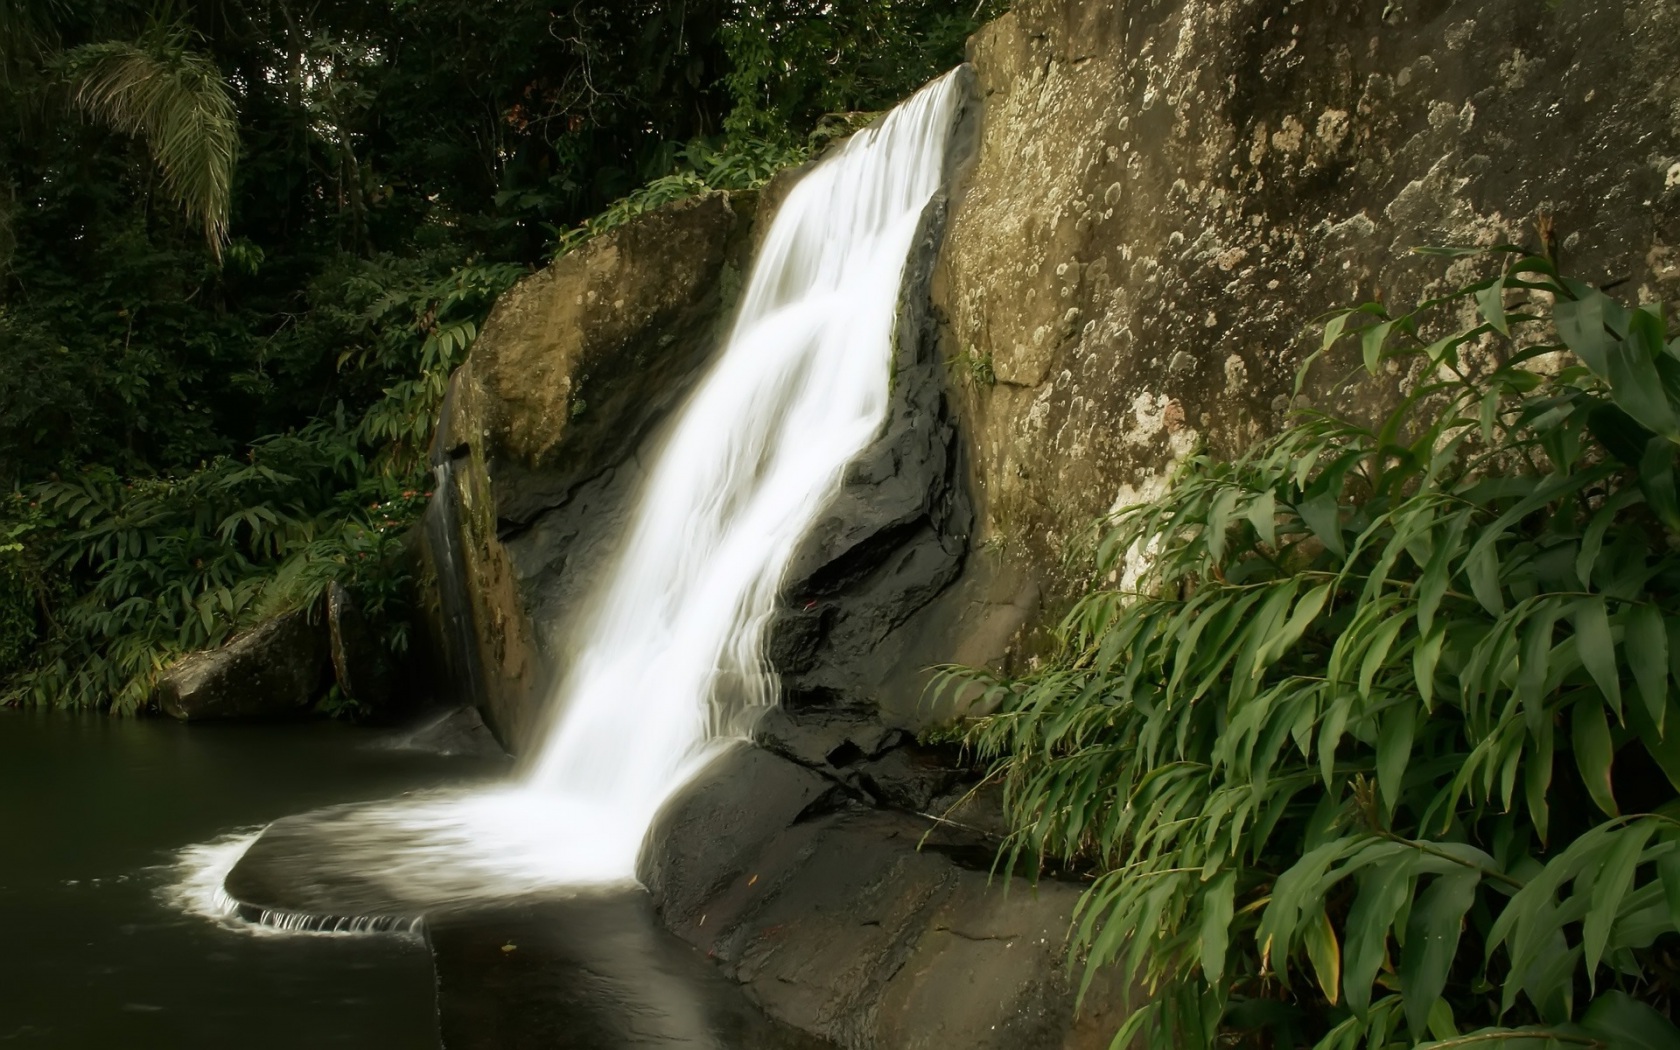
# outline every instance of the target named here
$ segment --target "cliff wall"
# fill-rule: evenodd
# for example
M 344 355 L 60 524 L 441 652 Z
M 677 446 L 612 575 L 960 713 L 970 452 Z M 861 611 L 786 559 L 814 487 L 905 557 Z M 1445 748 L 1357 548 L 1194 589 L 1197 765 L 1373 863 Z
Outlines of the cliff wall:
M 1059 612 L 1084 565 L 1064 560 L 1097 515 L 1157 492 L 1176 462 L 1200 444 L 1218 453 L 1240 449 L 1281 422 L 1315 314 L 1374 298 L 1409 303 L 1468 273 L 1407 253 L 1417 245 L 1537 243 L 1536 222 L 1547 216 L 1561 262 L 1575 277 L 1671 300 L 1680 295 L 1680 6 L 1577 0 L 1391 0 L 1023 0 L 969 44 L 984 111 L 976 165 L 958 187 L 932 288 L 978 507 L 975 561 L 944 616 L 965 626 L 928 658 L 974 658 L 976 637 L 1011 637 L 1017 654 L 1032 650 L 1031 630 Z

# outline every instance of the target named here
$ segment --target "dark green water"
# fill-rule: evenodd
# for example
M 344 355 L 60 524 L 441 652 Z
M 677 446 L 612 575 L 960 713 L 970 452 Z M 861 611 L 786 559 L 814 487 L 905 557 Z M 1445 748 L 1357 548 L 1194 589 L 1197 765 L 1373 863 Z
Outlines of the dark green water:
M 429 1050 L 438 1046 L 432 961 L 419 939 L 396 936 L 284 936 L 251 932 L 183 913 L 164 899 L 177 877 L 177 850 L 286 815 L 332 803 L 384 797 L 485 772 L 461 762 L 379 749 L 375 733 L 332 724 L 192 728 L 160 720 L 81 718 L 0 711 L 0 1048 L 167 1048 L 171 1050 L 342 1047 Z

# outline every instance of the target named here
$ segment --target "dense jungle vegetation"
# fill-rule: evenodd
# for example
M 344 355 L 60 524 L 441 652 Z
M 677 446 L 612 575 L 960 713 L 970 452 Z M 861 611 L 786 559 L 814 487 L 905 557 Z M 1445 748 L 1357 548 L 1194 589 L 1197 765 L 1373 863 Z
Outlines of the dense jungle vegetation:
M 1141 995 L 1116 1047 L 1484 1048 L 1654 1050 L 1680 1044 L 1680 725 L 1680 339 L 1659 303 L 1632 306 L 1560 273 L 1547 255 L 1497 251 L 1487 277 L 1406 312 L 1376 302 L 1330 316 L 1314 368 L 1339 368 L 1349 347 L 1378 386 L 1403 376 L 1404 399 L 1376 423 L 1309 412 L 1239 459 L 1191 458 L 1162 499 L 1125 510 L 1100 528 L 1088 591 L 1059 626 L 1057 652 L 1018 678 L 960 666 L 944 670 L 939 688 L 969 690 L 991 713 L 955 731 L 1001 781 L 1014 832 L 1005 859 L 1060 863 L 1091 878 L 1072 938 L 1087 984 L 1110 967 Z
M 425 502 L 425 451 L 446 375 L 465 356 L 495 296 L 533 267 L 645 207 L 708 187 L 748 188 L 960 60 L 964 37 L 1001 5 L 985 0 L 508 0 L 257 0 L 251 3 L 124 0 L 0 0 L 0 338 L 8 357 L 0 376 L 0 702 L 143 710 L 158 672 L 176 653 L 215 644 L 264 613 L 308 599 L 334 578 L 348 582 L 376 614 L 402 599 L 400 537 Z

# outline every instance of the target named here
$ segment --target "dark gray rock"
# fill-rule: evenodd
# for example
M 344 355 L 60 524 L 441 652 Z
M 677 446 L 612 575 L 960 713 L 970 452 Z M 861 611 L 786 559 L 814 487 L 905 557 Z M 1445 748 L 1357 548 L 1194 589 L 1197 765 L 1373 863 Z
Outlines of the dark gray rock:
M 859 765 L 856 774 L 858 785 L 880 804 L 915 813 L 929 813 L 934 799 L 947 791 L 963 777 L 964 771 L 954 765 L 954 755 L 946 751 L 911 745 L 893 749 Z
M 858 805 L 823 775 L 760 750 L 743 748 L 726 754 L 668 806 L 649 839 L 643 874 L 663 923 L 722 967 L 773 1018 L 842 1046 L 861 1048 L 958 1047 L 1012 1050 L 1107 1047 L 1124 999 L 1111 988 L 1099 988 L 1077 1021 L 1063 961 L 1072 908 L 1081 888 L 1076 884 L 993 881 L 988 874 L 993 846 L 981 839 L 912 815 Z
M 393 670 L 388 655 L 378 636 L 349 590 L 336 580 L 329 585 L 326 602 L 331 661 L 336 682 L 346 696 L 376 711 L 389 711 L 392 699 Z
M 746 865 L 770 841 L 808 812 L 841 802 L 838 788 L 822 776 L 757 748 L 741 746 L 722 754 L 664 808 L 650 829 L 638 876 L 660 906 L 668 925 L 673 921 L 694 921 L 703 903 L 729 883 L 745 876 Z
M 492 759 L 507 759 L 507 755 L 475 707 L 464 706 L 426 717 L 416 726 L 391 739 L 386 746 L 396 750 L 423 752 L 446 757 L 466 757 Z
M 902 731 L 886 727 L 877 718 L 826 710 L 792 711 L 782 706 L 766 711 L 754 729 L 754 738 L 763 747 L 778 755 L 819 771 L 836 772 L 853 767 L 860 761 L 878 758 L 907 739 Z
M 768 630 L 767 654 L 782 678 L 784 704 L 801 712 L 836 711 L 910 728 L 919 723 L 902 713 L 913 708 L 926 679 L 920 669 L 938 655 L 923 645 L 918 615 L 943 595 L 963 571 L 974 514 L 961 462 L 960 444 L 947 394 L 947 368 L 938 351 L 938 326 L 929 311 L 929 283 L 941 241 L 947 202 L 941 197 L 929 205 L 907 267 L 900 304 L 889 417 L 882 433 L 846 471 L 842 486 L 795 554 L 784 589 L 785 602 Z
M 327 632 L 317 609 L 307 607 L 284 613 L 238 636 L 217 649 L 191 654 L 172 665 L 159 679 L 157 703 L 166 714 L 184 721 L 274 718 L 308 713 L 326 685 L 329 664 Z

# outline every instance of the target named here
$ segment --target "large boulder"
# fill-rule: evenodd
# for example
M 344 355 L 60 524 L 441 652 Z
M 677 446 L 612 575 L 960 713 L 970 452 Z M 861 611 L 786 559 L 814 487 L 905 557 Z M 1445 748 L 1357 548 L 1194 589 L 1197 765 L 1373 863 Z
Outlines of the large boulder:
M 445 582 L 452 571 L 464 574 L 472 654 L 454 663 L 473 669 L 464 697 L 478 704 L 505 747 L 517 753 L 529 749 L 558 658 L 545 647 L 563 633 L 610 554 L 643 472 L 636 453 L 688 391 L 723 334 L 749 255 L 755 195 L 709 192 L 650 212 L 592 240 L 517 285 L 499 300 L 465 363 L 453 377 L 440 430 L 438 496 L 452 504 L 428 533 L 427 578 Z M 446 601 L 433 594 L 421 602 L 435 616 L 453 616 Z M 428 634 L 448 645 L 453 625 L 438 623 Z
M 320 696 L 328 681 L 329 657 L 326 627 L 316 606 L 307 606 L 277 616 L 214 649 L 185 656 L 165 671 L 158 682 L 157 703 L 164 713 L 183 721 L 273 718 L 307 714 Z
M 1017 594 L 1044 607 L 1023 616 L 1007 585 L 992 589 L 993 610 L 947 640 L 948 653 L 981 631 L 1003 636 L 1056 616 L 1087 564 L 1063 560 L 1096 515 L 1155 493 L 1189 450 L 1238 451 L 1282 423 L 1296 366 L 1317 341 L 1306 328 L 1324 310 L 1377 298 L 1413 303 L 1471 272 L 1408 254 L 1416 245 L 1536 243 L 1535 218 L 1551 215 L 1565 267 L 1585 281 L 1619 281 L 1626 294 L 1671 301 L 1680 291 L 1680 6 L 1588 0 L 1290 4 L 1289 0 L 1022 0 L 969 44 L 986 110 L 976 164 L 957 191 L 934 285 L 935 313 L 945 319 L 943 356 L 957 363 L 961 427 L 981 509 L 974 540 L 1019 575 Z M 1314 381 L 1306 395 L 1326 405 L 1327 383 Z
M 772 1018 L 850 1049 L 960 1047 L 982 1050 L 1094 1050 L 1108 1046 L 1126 1001 L 1119 988 L 1100 983 L 1077 1015 L 1065 961 L 1068 929 L 1081 885 L 990 878 L 992 844 L 906 814 L 858 805 L 841 784 L 759 749 L 744 746 L 721 756 L 666 808 L 650 833 L 640 872 L 665 925 L 716 961 Z

